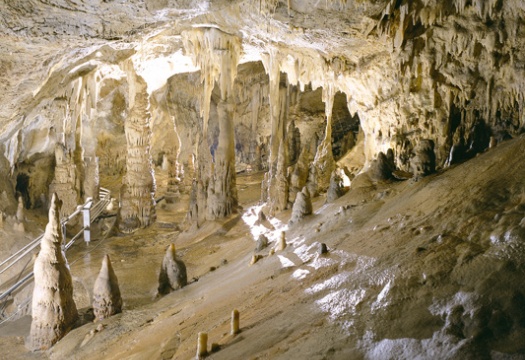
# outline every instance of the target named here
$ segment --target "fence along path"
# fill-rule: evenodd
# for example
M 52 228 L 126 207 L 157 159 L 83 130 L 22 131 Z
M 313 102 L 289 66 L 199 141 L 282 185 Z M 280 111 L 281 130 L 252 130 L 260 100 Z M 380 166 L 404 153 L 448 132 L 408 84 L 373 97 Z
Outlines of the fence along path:
M 66 252 L 75 242 L 79 238 L 83 235 L 86 243 L 91 242 L 91 237 L 90 226 L 102 213 L 109 204 L 111 200 L 111 195 L 110 191 L 104 188 L 100 188 L 99 196 L 100 200 L 94 203 L 90 197 L 84 205 L 79 205 L 75 211 L 66 218 L 61 221 L 62 230 L 64 237 L 64 241 L 66 241 L 66 225 L 76 216 L 81 213 L 84 227 L 71 238 L 67 244 L 62 244 Z M 0 301 L 6 301 L 11 294 L 23 286 L 33 278 L 33 273 L 32 271 L 23 277 L 22 276 L 33 255 L 33 251 L 40 245 L 43 233 L 28 244 L 0 263 L 0 275 L 4 273 L 14 265 L 27 258 L 26 265 L 20 273 L 19 278 L 14 284 L 4 291 L 0 293 Z M 31 296 L 20 304 L 19 308 L 29 303 Z M 0 317 L 1 313 L 2 309 L 0 309 Z

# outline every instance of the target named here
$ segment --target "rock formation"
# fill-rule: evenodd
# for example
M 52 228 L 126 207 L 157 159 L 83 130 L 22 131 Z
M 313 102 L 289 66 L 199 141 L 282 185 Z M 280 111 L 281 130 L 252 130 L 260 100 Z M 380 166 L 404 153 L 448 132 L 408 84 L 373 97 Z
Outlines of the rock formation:
M 79 180 L 77 177 L 77 167 L 74 162 L 72 153 L 62 144 L 57 143 L 55 149 L 55 159 L 56 163 L 53 180 L 49 187 L 49 199 L 55 192 L 59 197 L 63 204 L 60 211 L 60 217 L 66 217 L 75 210 L 80 202 L 80 197 Z
M 154 194 L 156 188 L 150 153 L 150 142 L 151 136 L 150 127 L 149 100 L 146 82 L 134 72 L 132 65 L 128 63 L 126 69 L 129 85 L 129 105 L 130 109 L 129 116 L 125 123 L 127 146 L 126 171 L 120 193 L 120 201 L 121 205 L 118 215 L 118 229 L 125 233 L 129 233 L 152 224 L 156 218 Z
M 345 191 L 343 180 L 343 178 L 339 175 L 340 169 L 335 169 L 332 173 L 330 180 L 330 185 L 327 192 L 326 197 L 326 202 L 329 203 L 333 202 L 343 195 L 344 195 Z
M 255 250 L 255 252 L 259 252 L 265 249 L 268 245 L 268 238 L 263 234 L 261 234 L 257 240 Z
M 384 181 L 392 179 L 393 177 L 392 173 L 395 171 L 395 166 L 393 158 L 391 149 L 389 149 L 388 156 L 383 153 L 384 152 L 379 152 L 377 159 L 373 160 L 368 171 L 370 178 L 374 181 Z
M 165 295 L 175 290 L 177 290 L 187 285 L 187 276 L 186 267 L 183 261 L 177 258 L 174 244 L 171 244 L 168 248 L 164 257 L 159 276 L 158 295 Z
M 292 210 L 292 214 L 289 223 L 290 226 L 302 220 L 306 216 L 312 214 L 313 210 L 311 201 L 310 194 L 307 187 L 304 187 L 302 191 L 297 194 Z
M 420 177 L 428 175 L 434 172 L 436 165 L 436 161 L 434 151 L 434 142 L 431 140 L 423 139 L 418 143 L 414 149 L 415 156 L 411 160 L 411 165 L 412 171 L 416 177 Z
M 122 310 L 122 300 L 119 287 L 118 280 L 114 272 L 109 256 L 106 254 L 103 259 L 101 268 L 98 276 L 95 282 L 93 292 L 93 308 L 95 320 L 102 320 L 113 315 L 120 313 Z
M 32 302 L 32 321 L 28 347 L 33 350 L 44 350 L 49 348 L 69 332 L 73 327 L 78 317 L 77 309 L 73 299 L 73 283 L 68 264 L 62 249 L 63 238 L 60 223 L 60 208 L 62 204 L 57 195 L 53 193 L 49 213 L 49 220 L 41 244 L 41 249 L 34 265 L 34 286 Z

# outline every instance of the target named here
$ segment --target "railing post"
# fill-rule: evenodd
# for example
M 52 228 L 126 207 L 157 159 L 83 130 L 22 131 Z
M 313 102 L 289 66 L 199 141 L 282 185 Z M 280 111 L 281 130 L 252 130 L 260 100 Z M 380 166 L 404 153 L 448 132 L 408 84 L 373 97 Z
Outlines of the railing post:
M 90 210 L 92 205 L 92 201 L 90 200 L 89 200 L 82 209 L 82 214 L 84 229 L 84 240 L 88 245 L 90 242 L 90 235 L 91 237 L 90 228 L 91 221 L 90 214 Z

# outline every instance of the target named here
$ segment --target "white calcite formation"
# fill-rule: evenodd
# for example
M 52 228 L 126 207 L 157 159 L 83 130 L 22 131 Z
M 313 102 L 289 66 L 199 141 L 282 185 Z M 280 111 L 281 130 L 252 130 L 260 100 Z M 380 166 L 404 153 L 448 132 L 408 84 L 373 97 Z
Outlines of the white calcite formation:
M 95 320 L 102 320 L 113 315 L 120 313 L 122 310 L 122 300 L 117 277 L 116 276 L 110 261 L 109 255 L 106 254 L 103 259 L 101 268 L 98 276 L 95 282 L 93 290 L 93 308 Z
M 34 287 L 32 301 L 32 321 L 28 347 L 33 350 L 43 350 L 49 348 L 69 332 L 73 327 L 78 317 L 78 313 L 73 297 L 73 284 L 68 263 L 62 250 L 63 238 L 60 225 L 60 212 L 61 202 L 56 194 L 52 194 L 49 219 L 41 244 L 41 249 L 34 263 Z
M 183 261 L 177 258 L 174 244 L 171 244 L 168 248 L 164 257 L 159 275 L 158 295 L 165 295 L 175 290 L 177 290 L 187 285 L 187 274 L 186 267 Z
M 121 232 L 129 233 L 152 224 L 156 218 L 154 194 L 156 187 L 150 152 L 150 142 L 151 136 L 149 106 L 149 99 L 146 82 L 134 72 L 132 65 L 128 63 L 125 67 L 127 72 L 129 87 L 129 103 L 130 111 L 129 116 L 125 123 L 125 129 L 127 144 L 126 173 L 124 177 L 120 195 L 121 205 L 118 216 L 118 227 Z

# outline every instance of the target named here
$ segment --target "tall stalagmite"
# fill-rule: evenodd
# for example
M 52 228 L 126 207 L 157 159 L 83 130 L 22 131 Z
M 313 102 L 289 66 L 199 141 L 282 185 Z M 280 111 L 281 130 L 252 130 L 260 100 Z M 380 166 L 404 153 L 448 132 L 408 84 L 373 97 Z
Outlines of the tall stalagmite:
M 33 350 L 40 350 L 47 349 L 57 342 L 71 330 L 79 316 L 73 298 L 73 285 L 68 263 L 62 250 L 63 237 L 60 225 L 60 209 L 62 204 L 57 195 L 53 193 L 49 213 L 49 220 L 41 244 L 41 249 L 34 265 L 34 286 L 32 302 L 32 320 L 29 341 L 29 348 Z
M 156 219 L 154 194 L 155 190 L 155 182 L 150 151 L 151 132 L 150 127 L 149 98 L 147 91 L 147 85 L 143 78 L 136 74 L 131 61 L 124 66 L 128 77 L 130 115 L 125 124 L 125 129 L 127 144 L 126 174 L 123 179 L 123 185 L 121 189 L 121 206 L 119 210 L 118 225 L 120 231 L 129 233 L 152 224 Z

